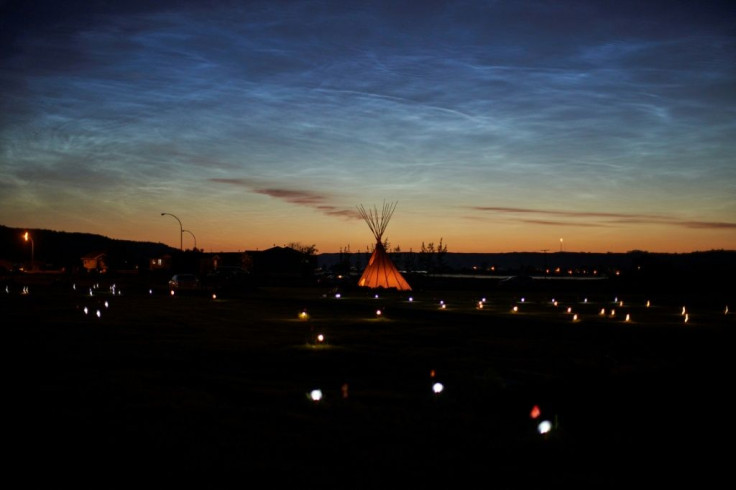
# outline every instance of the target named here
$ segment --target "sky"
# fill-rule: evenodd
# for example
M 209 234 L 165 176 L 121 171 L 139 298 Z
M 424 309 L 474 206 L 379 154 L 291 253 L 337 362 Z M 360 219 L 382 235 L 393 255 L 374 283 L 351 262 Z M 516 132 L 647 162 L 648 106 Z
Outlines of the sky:
M 113 238 L 156 242 L 217 252 L 264 249 L 294 243 L 316 246 L 318 252 L 365 251 L 376 241 L 355 207 L 382 208 L 384 201 L 398 204 L 383 239 L 405 252 L 442 240 L 449 252 L 575 251 L 580 252 L 686 252 L 736 248 L 736 7 L 734 2 L 630 1 L 260 1 L 0 1 L 0 225 L 99 234 Z

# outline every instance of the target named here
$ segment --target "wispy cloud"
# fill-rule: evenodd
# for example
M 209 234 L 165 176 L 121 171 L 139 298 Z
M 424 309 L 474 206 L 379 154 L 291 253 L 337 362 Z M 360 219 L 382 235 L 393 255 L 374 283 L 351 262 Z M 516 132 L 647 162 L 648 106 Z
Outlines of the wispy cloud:
M 561 226 L 603 227 L 624 224 L 640 224 L 644 225 L 653 224 L 660 224 L 700 229 L 736 229 L 736 223 L 728 222 L 697 221 L 685 220 L 671 216 L 652 214 L 620 213 L 576 211 L 527 208 L 497 207 L 491 206 L 474 206 L 470 208 L 477 211 L 496 213 L 502 215 L 519 215 L 518 221 L 531 224 Z M 530 219 L 522 216 L 529 215 L 552 216 L 560 218 L 573 218 L 569 221 L 536 219 Z M 590 219 L 599 218 L 601 221 L 584 221 Z
M 330 204 L 330 200 L 331 196 L 318 192 L 306 190 L 297 190 L 285 188 L 275 187 L 259 184 L 250 179 L 214 178 L 208 180 L 214 183 L 244 187 L 250 191 L 255 193 L 269 196 L 289 203 L 308 207 L 330 216 L 335 216 L 353 219 L 361 219 L 357 211 L 340 207 Z

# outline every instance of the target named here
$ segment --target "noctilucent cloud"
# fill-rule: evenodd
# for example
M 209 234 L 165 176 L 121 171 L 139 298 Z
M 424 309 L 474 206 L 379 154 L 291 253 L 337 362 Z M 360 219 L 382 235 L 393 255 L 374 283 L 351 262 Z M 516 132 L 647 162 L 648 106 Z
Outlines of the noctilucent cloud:
M 198 247 L 208 251 L 256 250 L 294 242 L 316 246 L 319 252 L 362 251 L 373 244 L 373 235 L 355 211 L 358 204 L 371 207 L 399 201 L 384 239 L 406 251 L 442 239 L 450 252 L 572 251 L 623 252 L 636 249 L 662 253 L 736 248 L 736 10 L 733 2 L 637 1 L 361 1 L 129 1 L 3 2 L 0 11 L 0 225 L 102 234 L 114 238 L 180 245 L 180 225 L 167 212 L 180 219 L 184 248 Z

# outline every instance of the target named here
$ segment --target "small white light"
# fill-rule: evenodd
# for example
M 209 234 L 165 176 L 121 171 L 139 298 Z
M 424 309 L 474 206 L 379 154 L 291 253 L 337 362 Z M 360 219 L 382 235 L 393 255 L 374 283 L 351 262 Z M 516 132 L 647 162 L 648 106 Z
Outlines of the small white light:
M 99 318 L 101 318 L 101 312 L 98 308 L 98 310 L 96 310 L 96 316 Z
M 625 321 L 628 322 L 630 321 L 630 314 L 627 314 L 625 318 Z
M 525 302 L 525 298 L 523 296 L 521 299 L 522 304 L 523 303 Z
M 324 335 L 322 334 L 318 334 L 317 337 L 318 342 L 324 342 Z
M 575 314 L 573 316 L 573 321 L 577 321 L 578 320 L 578 316 L 579 315 Z
M 104 304 L 105 308 L 109 308 L 109 304 L 108 301 L 104 301 L 106 302 Z
M 514 306 L 512 310 L 514 313 L 518 312 L 518 306 Z
M 546 434 L 550 432 L 552 428 L 552 424 L 549 420 L 545 420 L 541 422 L 540 422 L 537 428 L 538 432 L 541 434 Z
M 335 296 L 335 298 L 339 298 L 337 299 L 341 298 L 341 294 L 340 293 L 336 293 Z
M 320 389 L 315 389 L 310 392 L 309 396 L 312 400 L 316 402 L 321 400 L 323 395 Z
M 88 308 L 86 307 L 84 307 L 83 311 L 86 316 L 88 313 Z
M 439 382 L 437 382 L 433 384 L 432 389 L 435 394 L 438 394 L 442 392 L 444 388 L 443 384 Z
M 151 289 L 149 289 L 149 295 L 152 295 L 153 294 L 153 290 Z
M 413 297 L 409 297 L 408 300 L 409 302 L 413 302 Z
M 173 290 L 171 290 L 170 293 L 171 296 L 174 296 L 175 295 L 175 291 Z
M 382 315 L 382 311 L 379 309 L 377 310 L 376 311 L 376 316 L 380 316 Z

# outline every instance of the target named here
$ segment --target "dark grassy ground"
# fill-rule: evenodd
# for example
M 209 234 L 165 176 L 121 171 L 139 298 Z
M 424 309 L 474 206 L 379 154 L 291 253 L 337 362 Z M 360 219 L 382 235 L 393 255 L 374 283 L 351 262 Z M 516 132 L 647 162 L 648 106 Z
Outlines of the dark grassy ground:
M 7 468 L 28 487 L 68 484 L 77 487 L 110 488 L 157 485 L 206 488 L 299 486 L 326 488 L 438 487 L 469 488 L 616 488 L 694 482 L 704 488 L 730 474 L 730 453 L 720 449 L 732 443 L 734 314 L 724 315 L 727 296 L 713 296 L 702 291 L 650 296 L 588 285 L 537 288 L 532 292 L 500 290 L 496 287 L 414 290 L 412 303 L 405 293 L 375 297 L 365 292 L 346 291 L 340 299 L 320 288 L 260 288 L 214 299 L 204 294 L 175 295 L 140 283 L 116 283 L 121 294 L 112 295 L 108 282 L 88 294 L 90 283 L 31 284 L 29 295 L 21 294 L 18 280 L 0 297 L 8 378 L 5 391 Z M 555 427 L 542 437 L 529 414 L 535 404 Z M 316 403 L 306 395 L 317 387 L 325 397 Z M 446 388 L 439 396 L 430 389 L 439 380 Z M 319 332 L 327 338 L 323 344 L 312 341 Z M 689 323 L 679 313 L 686 305 Z M 304 308 L 310 319 L 297 318 Z M 475 306 L 485 296 L 484 309 Z

